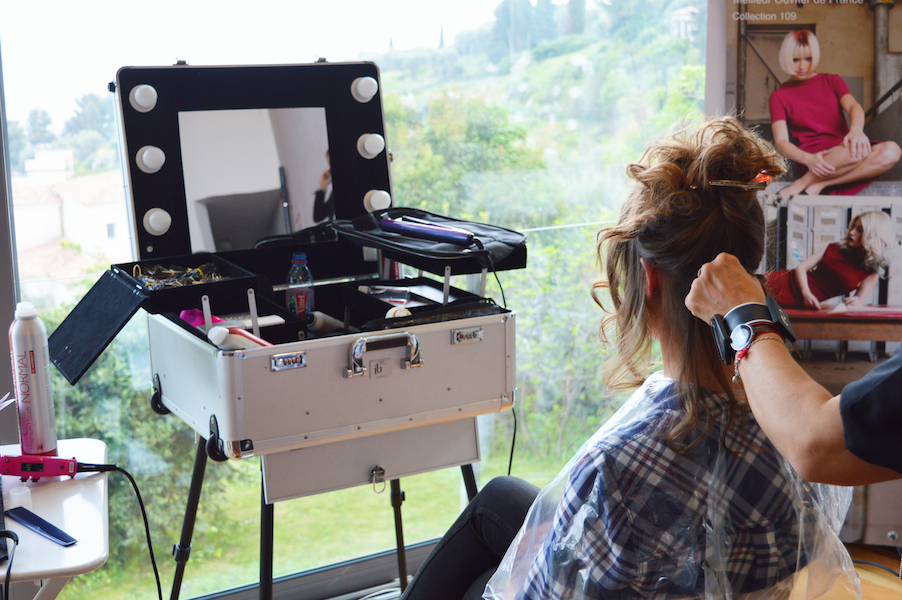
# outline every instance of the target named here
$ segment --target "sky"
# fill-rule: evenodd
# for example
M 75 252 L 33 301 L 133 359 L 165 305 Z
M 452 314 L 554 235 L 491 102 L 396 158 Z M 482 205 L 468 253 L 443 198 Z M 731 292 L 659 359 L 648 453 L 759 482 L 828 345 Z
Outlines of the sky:
M 387 52 L 390 40 L 396 50 L 437 46 L 442 28 L 448 45 L 458 33 L 494 21 L 493 10 L 501 0 L 315 0 L 231 2 L 196 0 L 158 0 L 143 3 L 106 0 L 0 0 L 0 53 L 7 120 L 25 124 L 29 112 L 36 107 L 49 111 L 52 119 L 51 129 L 58 133 L 76 110 L 76 99 L 87 93 L 108 94 L 107 87 L 122 66 L 164 66 L 183 59 L 191 65 L 288 64 L 313 62 L 320 56 L 335 62 L 359 59 L 360 52 Z

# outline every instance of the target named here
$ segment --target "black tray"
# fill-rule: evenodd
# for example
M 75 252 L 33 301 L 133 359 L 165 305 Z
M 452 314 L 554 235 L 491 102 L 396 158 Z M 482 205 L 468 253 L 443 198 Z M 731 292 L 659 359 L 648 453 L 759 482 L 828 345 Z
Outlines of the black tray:
M 450 267 L 452 275 L 480 273 L 484 268 L 490 271 L 502 271 L 526 267 L 526 236 L 522 233 L 492 225 L 455 219 L 412 208 L 391 208 L 377 213 L 371 213 L 353 220 L 336 220 L 332 225 L 340 237 L 360 246 L 374 247 L 382 251 L 387 258 L 430 273 L 442 275 L 446 267 Z M 478 242 L 466 247 L 407 236 L 381 229 L 380 218 L 397 219 L 403 216 L 408 216 L 439 225 L 446 225 L 472 233 Z
M 247 290 L 252 288 L 259 294 L 259 287 L 256 275 L 214 254 L 206 253 L 194 254 L 118 264 L 111 266 L 112 274 L 137 288 L 147 297 L 140 306 L 148 312 L 156 314 L 167 312 L 178 312 L 182 310 L 201 307 L 201 299 L 204 295 L 208 296 L 215 312 L 236 312 L 247 308 Z M 140 269 L 145 271 L 153 266 L 174 267 L 195 269 L 206 264 L 214 265 L 216 272 L 224 278 L 219 281 L 202 283 L 152 290 L 145 286 L 137 277 Z

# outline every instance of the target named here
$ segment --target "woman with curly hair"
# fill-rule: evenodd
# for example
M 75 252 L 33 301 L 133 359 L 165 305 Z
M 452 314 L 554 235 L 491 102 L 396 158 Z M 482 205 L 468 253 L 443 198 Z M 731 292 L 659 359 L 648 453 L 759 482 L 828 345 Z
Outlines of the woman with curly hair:
M 783 172 L 782 160 L 775 150 L 732 118 L 725 118 L 652 144 L 639 162 L 626 170 L 636 186 L 623 205 L 617 224 L 598 233 L 598 255 L 606 278 L 594 286 L 593 295 L 606 312 L 601 335 L 617 348 L 604 375 L 609 388 L 639 387 L 621 409 L 585 443 L 553 482 L 542 491 L 511 476 L 492 480 L 468 506 L 417 573 L 402 598 L 461 599 L 469 586 L 468 598 L 729 598 L 739 594 L 766 592 L 756 598 L 784 597 L 798 568 L 843 552 L 832 530 L 842 521 L 827 523 L 818 509 L 821 490 L 803 484 L 770 444 L 750 414 L 728 367 L 720 359 L 709 327 L 692 316 L 683 304 L 699 268 L 722 252 L 732 253 L 752 272 L 762 260 L 765 223 L 755 192 L 761 181 Z M 766 332 L 756 340 L 762 343 L 783 343 L 777 332 Z M 828 577 L 818 579 L 818 586 L 836 581 L 836 569 L 828 569 Z M 484 589 L 480 572 L 495 572 Z M 662 369 L 652 375 L 658 347 Z M 611 308 L 603 298 L 604 289 L 610 292 Z
M 768 292 L 784 308 L 805 308 L 820 309 L 823 301 L 841 295 L 854 294 L 844 299 L 845 305 L 852 307 L 863 306 L 880 277 L 885 275 L 892 257 L 895 241 L 889 215 L 881 211 L 859 214 L 851 223 L 842 242 L 829 244 L 804 260 L 794 269 L 774 271 L 766 274 Z

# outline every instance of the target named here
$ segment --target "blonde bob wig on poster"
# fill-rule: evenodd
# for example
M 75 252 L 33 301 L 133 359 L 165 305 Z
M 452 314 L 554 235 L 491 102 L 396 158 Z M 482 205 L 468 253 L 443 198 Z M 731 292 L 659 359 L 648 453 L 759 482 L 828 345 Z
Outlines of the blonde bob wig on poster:
M 812 60 L 811 68 L 811 72 L 815 71 L 819 63 L 820 55 L 820 50 L 818 41 L 814 34 L 808 30 L 798 30 L 790 32 L 785 36 L 780 49 L 779 58 L 779 63 L 782 70 L 790 75 L 796 75 L 793 63 L 794 56 L 797 50 L 801 52 L 800 57 L 810 56 Z

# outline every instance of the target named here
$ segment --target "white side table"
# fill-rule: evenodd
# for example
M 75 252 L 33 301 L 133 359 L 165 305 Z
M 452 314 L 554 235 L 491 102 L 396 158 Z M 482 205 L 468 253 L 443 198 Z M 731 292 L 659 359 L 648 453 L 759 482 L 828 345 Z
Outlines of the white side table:
M 109 554 L 108 493 L 106 473 L 81 473 L 73 479 L 68 477 L 50 477 L 24 483 L 17 477 L 2 476 L 4 500 L 8 500 L 8 490 L 24 484 L 31 489 L 31 511 L 76 538 L 77 543 L 68 547 L 61 546 L 6 517 L 6 528 L 19 536 L 19 543 L 16 549 L 11 574 L 11 582 L 44 580 L 42 586 L 35 599 L 53 600 L 72 577 L 95 570 L 105 563 Z M 74 439 L 58 441 L 58 455 L 62 458 L 76 458 L 79 462 L 101 464 L 107 462 L 107 447 L 103 441 L 92 439 Z M 20 445 L 0 445 L 0 455 L 20 455 Z M 6 562 L 0 565 L 0 586 L 5 574 Z

